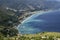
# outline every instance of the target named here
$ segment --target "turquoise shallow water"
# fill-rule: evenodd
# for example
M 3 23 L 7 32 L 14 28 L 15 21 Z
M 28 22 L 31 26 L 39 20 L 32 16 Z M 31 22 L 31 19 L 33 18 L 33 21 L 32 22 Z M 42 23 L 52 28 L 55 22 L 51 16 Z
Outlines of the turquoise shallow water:
M 33 15 L 30 17 L 29 17 L 23 22 L 22 22 L 21 26 L 20 24 L 18 29 L 20 33 L 25 34 L 33 34 L 46 31 L 51 32 L 60 32 L 60 10 L 55 10 L 57 11 L 53 11 L 41 13 L 37 13 Z

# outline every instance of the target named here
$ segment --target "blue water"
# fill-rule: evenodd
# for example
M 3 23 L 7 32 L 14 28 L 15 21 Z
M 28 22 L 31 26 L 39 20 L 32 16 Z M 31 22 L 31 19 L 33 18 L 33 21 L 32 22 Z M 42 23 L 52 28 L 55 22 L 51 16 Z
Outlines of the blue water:
M 25 22 L 18 26 L 20 27 L 18 28 L 20 33 L 25 34 L 33 34 L 46 31 L 51 32 L 60 32 L 60 10 L 56 10 L 56 11 L 47 12 L 43 13 L 39 13 L 35 14 L 28 18 Z

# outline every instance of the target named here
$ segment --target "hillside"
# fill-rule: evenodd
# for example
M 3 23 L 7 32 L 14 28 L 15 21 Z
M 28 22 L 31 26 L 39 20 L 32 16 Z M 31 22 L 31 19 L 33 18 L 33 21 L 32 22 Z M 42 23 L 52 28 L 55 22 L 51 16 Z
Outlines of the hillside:
M 28 34 L 20 35 L 12 37 L 5 37 L 0 35 L 0 40 L 60 40 L 60 33 L 54 32 L 41 32 L 43 33 L 32 34 Z
M 33 34 L 19 34 L 17 27 L 19 24 L 23 23 L 26 18 L 36 13 L 37 13 L 38 10 L 40 14 L 40 11 L 44 11 L 53 10 L 60 9 L 60 1 L 54 1 L 50 0 L 52 1 L 47 0 L 49 1 L 45 0 L 0 0 L 0 40 L 57 40 L 55 39 L 59 40 L 58 39 L 60 40 L 60 33 L 58 32 L 44 32 Z M 44 27 L 45 27 L 45 26 L 44 25 Z M 23 32 L 23 31 L 22 30 L 22 32 Z
M 1 33 L 6 36 L 7 36 L 8 33 L 10 37 L 11 36 L 12 36 L 17 34 L 18 32 L 16 28 L 15 27 L 18 22 L 18 18 L 16 17 L 14 12 L 4 9 L 0 8 L 0 33 Z
M 58 1 L 53 1 L 41 0 L 36 1 L 38 0 L 0 0 L 0 6 L 6 8 L 8 7 L 14 9 L 21 11 L 22 11 L 26 10 L 24 11 L 29 10 L 41 10 L 54 9 L 59 9 L 60 7 L 60 2 Z

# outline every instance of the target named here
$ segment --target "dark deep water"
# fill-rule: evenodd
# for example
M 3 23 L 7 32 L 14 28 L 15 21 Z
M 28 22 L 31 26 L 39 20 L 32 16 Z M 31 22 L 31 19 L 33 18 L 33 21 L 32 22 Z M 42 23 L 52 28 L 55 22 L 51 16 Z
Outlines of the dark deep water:
M 60 32 L 60 10 L 56 10 L 54 11 L 48 12 L 35 14 L 30 17 L 24 22 L 20 25 L 19 24 L 19 28 L 18 28 L 20 33 L 25 34 L 34 34 L 40 32 L 48 31 L 49 32 Z

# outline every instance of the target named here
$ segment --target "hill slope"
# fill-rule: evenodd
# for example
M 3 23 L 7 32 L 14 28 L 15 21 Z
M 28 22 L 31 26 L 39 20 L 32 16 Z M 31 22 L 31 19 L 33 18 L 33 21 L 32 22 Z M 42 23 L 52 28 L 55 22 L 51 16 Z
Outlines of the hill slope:
M 0 0 L 0 6 L 5 7 L 7 7 L 20 10 L 20 11 L 23 10 L 36 10 L 49 9 L 56 9 L 60 8 L 60 2 L 56 1 L 52 1 L 42 0 Z
M 59 39 L 60 40 L 60 33 L 54 32 L 41 32 L 43 33 L 34 34 L 30 34 L 20 35 L 12 37 L 5 37 L 1 35 L 0 36 L 1 36 L 0 39 L 1 40 L 58 40 Z M 4 38 L 5 39 L 3 39 L 3 38 Z

